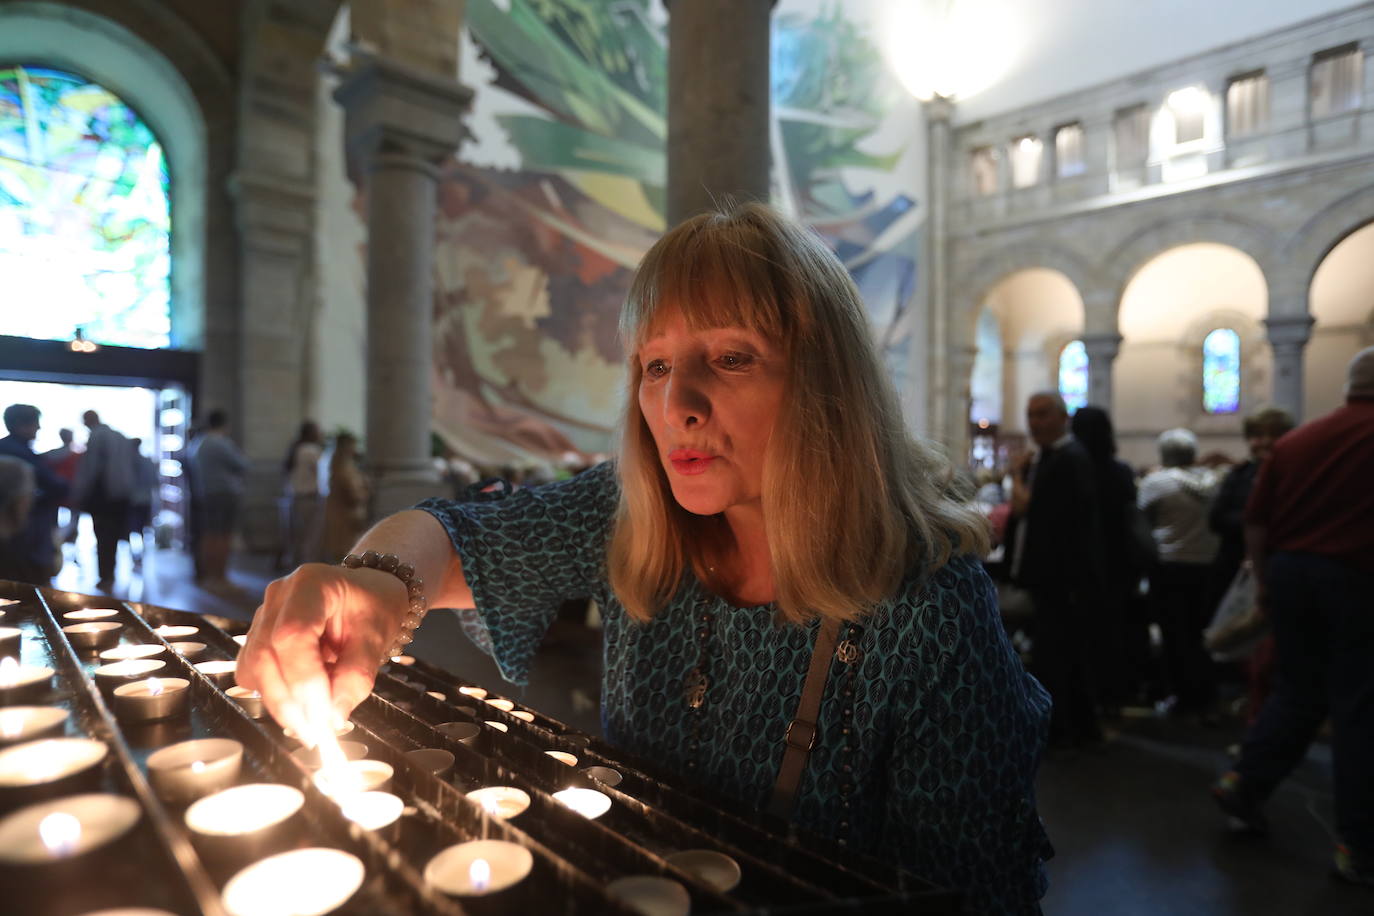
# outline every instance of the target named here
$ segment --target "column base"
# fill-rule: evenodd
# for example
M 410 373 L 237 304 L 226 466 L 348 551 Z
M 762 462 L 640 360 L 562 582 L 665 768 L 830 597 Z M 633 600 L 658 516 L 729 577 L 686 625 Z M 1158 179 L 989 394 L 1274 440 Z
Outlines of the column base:
M 427 462 L 423 464 L 409 464 L 397 466 L 374 468 L 372 477 L 373 485 L 372 510 L 373 517 L 379 519 L 396 512 L 411 508 L 414 504 L 430 497 L 447 495 L 436 470 Z

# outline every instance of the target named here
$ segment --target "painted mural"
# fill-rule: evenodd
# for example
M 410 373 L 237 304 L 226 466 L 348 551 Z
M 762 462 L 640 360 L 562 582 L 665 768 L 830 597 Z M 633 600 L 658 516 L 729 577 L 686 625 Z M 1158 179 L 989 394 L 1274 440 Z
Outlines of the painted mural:
M 477 92 L 469 125 L 472 137 L 446 169 L 441 189 L 435 308 L 435 429 L 450 449 L 474 462 L 505 465 L 582 460 L 609 449 L 624 390 L 617 317 L 635 262 L 664 228 L 666 105 L 666 21 L 657 0 L 503 0 L 468 0 L 462 80 Z M 781 2 L 774 16 L 774 203 L 812 223 L 850 268 L 869 305 L 877 337 L 898 374 L 904 369 L 912 322 L 921 213 L 915 198 L 923 167 L 918 108 L 889 74 L 873 41 L 874 25 L 853 13 L 858 3 Z

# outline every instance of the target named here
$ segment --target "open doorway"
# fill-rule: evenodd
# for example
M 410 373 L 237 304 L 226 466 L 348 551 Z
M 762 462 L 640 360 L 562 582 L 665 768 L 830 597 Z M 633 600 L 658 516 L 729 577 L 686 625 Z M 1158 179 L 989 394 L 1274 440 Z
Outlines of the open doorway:
M 0 379 L 0 409 L 14 403 L 32 404 L 41 412 L 40 428 L 32 448 L 41 456 L 63 448 L 62 430 L 71 430 L 72 451 L 83 452 L 88 434 L 81 417 L 86 410 L 96 410 L 102 422 L 138 443 L 139 453 L 152 462 L 154 482 L 147 494 L 147 512 L 131 514 L 130 537 L 121 543 L 115 581 L 124 583 L 129 597 L 139 599 L 136 571 L 151 550 L 181 548 L 185 542 L 187 497 L 182 463 L 189 406 L 186 392 L 179 384 L 162 387 L 92 384 L 84 380 L 67 382 L 11 380 Z M 95 539 L 89 516 L 75 519 L 65 507 L 58 518 L 63 541 L 64 564 L 56 584 L 75 591 L 92 591 L 95 580 Z

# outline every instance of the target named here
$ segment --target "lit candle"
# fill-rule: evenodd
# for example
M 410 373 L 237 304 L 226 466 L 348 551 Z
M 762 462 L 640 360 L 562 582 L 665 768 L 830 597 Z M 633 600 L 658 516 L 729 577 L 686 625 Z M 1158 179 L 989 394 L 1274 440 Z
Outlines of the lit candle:
M 450 772 L 455 762 L 455 757 L 451 752 L 437 748 L 423 748 L 406 752 L 405 757 L 417 766 L 431 773 L 437 777 L 442 778 Z
M 455 741 L 468 745 L 474 745 L 480 735 L 480 727 L 472 722 L 455 722 L 442 723 L 435 726 L 435 730 Z
M 481 687 L 469 686 L 461 686 L 457 688 L 459 693 L 479 700 L 485 699 L 488 695 L 488 691 Z
M 332 731 L 335 737 L 341 737 L 352 732 L 355 726 L 353 722 L 346 720 Z M 283 735 L 287 738 L 295 741 L 301 744 L 305 744 L 291 727 L 283 727 Z
M 426 866 L 424 872 L 425 881 L 445 893 L 457 896 L 482 896 L 498 892 L 516 884 L 528 875 L 533 865 L 533 858 L 528 849 L 517 844 L 496 840 L 478 840 L 450 846 L 434 856 Z
M 99 666 L 93 672 L 97 686 L 107 693 L 118 687 L 136 680 L 147 678 L 167 666 L 165 661 L 154 659 L 128 659 Z
M 63 614 L 63 619 L 74 622 L 78 622 L 98 620 L 107 620 L 119 616 L 119 610 L 104 608 L 85 608 Z
M 146 659 L 161 655 L 165 650 L 163 646 L 154 644 L 123 644 L 99 652 L 98 656 L 102 661 L 111 662 L 134 659 Z
M 688 916 L 691 902 L 689 893 L 681 883 L 657 876 L 639 875 L 622 878 L 611 882 L 606 887 L 607 894 L 624 904 L 627 908 L 647 916 Z
M 95 793 L 75 795 L 27 806 L 0 821 L 0 863 L 12 866 L 29 866 L 57 861 L 83 854 L 117 840 L 129 831 L 141 818 L 141 808 L 133 800 L 117 795 Z
M 154 629 L 154 633 L 166 640 L 171 641 L 177 640 L 196 635 L 199 633 L 199 627 L 186 625 L 163 625 Z
M 0 788 L 14 792 L 42 787 L 46 788 L 62 780 L 96 775 L 93 770 L 106 758 L 108 750 L 104 742 L 87 738 L 64 737 L 32 741 L 12 746 L 0 752 Z
M 113 646 L 118 640 L 124 624 L 112 621 L 95 621 L 64 626 L 62 630 L 76 650 L 94 650 Z
M 231 686 L 224 692 L 251 718 L 261 718 L 264 714 L 263 700 L 259 692 L 240 686 Z
M 0 745 L 8 745 L 52 736 L 62 731 L 69 716 L 68 710 L 62 708 L 49 706 L 16 706 L 0 709 Z
M 578 763 L 578 758 L 574 755 L 565 752 L 554 750 L 546 750 L 545 754 L 569 766 L 576 766 Z
M 314 776 L 314 784 L 324 794 L 330 796 L 340 796 L 350 793 L 383 790 L 389 785 L 394 772 L 393 768 L 383 761 L 367 759 L 346 761 L 321 768 Z
M 0 608 L 9 607 L 19 603 L 19 599 L 8 598 L 0 599 Z
M 603 766 L 589 766 L 581 770 L 584 774 L 603 783 L 608 786 L 613 787 L 618 786 L 622 780 L 622 775 L 617 771 L 611 768 Z
M 184 713 L 188 705 L 190 681 L 182 678 L 165 678 L 151 677 L 144 681 L 132 683 L 115 688 L 113 694 L 114 714 L 123 721 L 132 722 L 149 721 L 166 718 Z
M 232 637 L 234 642 L 238 644 L 241 647 L 245 646 L 248 640 L 248 634 L 241 634 Z
M 530 807 L 531 800 L 528 794 L 519 788 L 507 786 L 490 786 L 468 792 L 465 796 L 482 806 L 490 816 L 503 820 L 508 820 L 521 814 Z
M 301 747 L 292 752 L 292 757 L 304 766 L 310 769 L 318 769 L 324 765 L 326 759 L 322 756 L 320 747 L 311 748 Z M 368 750 L 367 746 L 360 742 L 346 740 L 335 742 L 345 761 L 361 760 L 366 757 Z
M 511 700 L 500 698 L 488 698 L 483 701 L 497 709 L 508 712 L 514 709 L 515 705 Z
M 522 710 L 513 710 L 509 712 L 511 716 L 515 717 L 527 722 L 533 722 L 535 718 L 534 714 L 530 712 Z
M 230 660 L 215 660 L 196 663 L 193 667 L 202 674 L 209 678 L 217 687 L 223 688 L 234 684 L 236 669 L 236 661 Z
M 552 797 L 567 807 L 589 819 L 596 819 L 607 811 L 611 805 L 611 799 L 603 793 L 596 790 L 581 788 L 570 788 L 554 793 Z
M 19 658 L 22 631 L 18 628 L 6 627 L 0 627 L 0 656 Z
M 380 791 L 365 791 L 338 796 L 336 800 L 344 816 L 364 829 L 370 831 L 377 831 L 396 823 L 404 811 L 404 803 L 402 799 L 391 793 Z
M 443 693 L 436 691 L 426 691 L 428 696 L 440 702 L 444 702 L 448 699 Z
M 175 652 L 189 662 L 196 662 L 205 654 L 207 647 L 205 643 L 196 641 L 174 641 L 169 644 L 172 651 Z
M 7 705 L 30 699 L 45 692 L 49 689 L 54 672 L 51 668 L 39 666 L 22 666 L 12 657 L 0 658 L 0 705 Z
M 742 874 L 739 864 L 731 857 L 710 849 L 693 849 L 678 852 L 665 856 L 665 861 L 675 867 L 696 877 L 704 883 L 720 893 L 727 893 L 739 884 Z
M 243 755 L 243 745 L 237 741 L 225 738 L 209 738 L 182 742 L 162 749 L 149 756 L 147 763 L 149 782 L 161 798 L 172 802 L 187 802 L 232 786 L 238 778 Z
M 270 856 L 244 868 L 227 882 L 222 893 L 222 902 L 229 916 L 322 916 L 344 905 L 363 883 L 366 869 L 360 859 L 341 850 L 326 848 L 304 848 Z
M 484 724 L 493 729 L 504 733 L 508 733 L 508 727 L 506 724 L 499 722 L 485 719 Z
M 390 660 L 393 663 L 407 667 L 412 666 L 416 663 L 416 659 L 414 657 L 407 655 L 400 655 L 396 656 L 392 656 Z
M 254 836 L 284 824 L 300 810 L 304 803 L 304 794 L 299 790 L 287 785 L 255 783 L 231 787 L 199 799 L 188 807 L 184 816 L 185 825 L 195 834 L 206 838 L 237 839 Z

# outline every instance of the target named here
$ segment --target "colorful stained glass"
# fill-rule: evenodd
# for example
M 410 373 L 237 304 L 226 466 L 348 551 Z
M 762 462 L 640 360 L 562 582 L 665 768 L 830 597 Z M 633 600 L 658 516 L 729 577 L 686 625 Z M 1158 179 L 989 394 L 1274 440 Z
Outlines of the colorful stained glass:
M 1089 383 L 1088 368 L 1089 362 L 1085 346 L 1081 340 L 1074 340 L 1065 345 L 1060 354 L 1058 370 L 1058 388 L 1070 413 L 1087 404 Z
M 0 334 L 43 339 L 70 339 L 79 327 L 86 339 L 99 343 L 146 348 L 170 346 L 170 227 L 167 165 L 160 145 L 150 129 L 127 104 L 107 90 L 75 74 L 34 66 L 0 66 L 0 296 Z
M 1238 412 L 1240 404 L 1240 340 L 1236 331 L 1223 328 L 1211 331 L 1203 341 L 1203 409 L 1210 414 L 1226 414 Z

